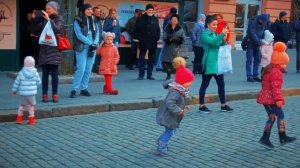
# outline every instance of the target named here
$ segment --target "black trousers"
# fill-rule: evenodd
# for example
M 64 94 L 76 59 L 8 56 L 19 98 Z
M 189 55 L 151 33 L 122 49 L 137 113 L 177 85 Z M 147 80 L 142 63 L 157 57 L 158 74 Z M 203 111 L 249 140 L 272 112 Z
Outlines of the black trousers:
M 148 50 L 148 54 L 147 69 L 147 78 L 152 77 L 152 73 L 155 60 L 154 55 L 155 57 L 155 49 L 150 49 L 146 49 L 140 48 L 139 61 L 139 77 L 142 77 L 142 79 L 145 75 L 145 55 L 147 51 Z
M 58 74 L 58 65 L 54 65 L 46 64 L 44 65 L 42 65 L 42 94 L 47 94 L 48 90 L 49 75 L 51 75 L 52 83 L 52 94 L 57 94 L 58 88 L 59 79 Z

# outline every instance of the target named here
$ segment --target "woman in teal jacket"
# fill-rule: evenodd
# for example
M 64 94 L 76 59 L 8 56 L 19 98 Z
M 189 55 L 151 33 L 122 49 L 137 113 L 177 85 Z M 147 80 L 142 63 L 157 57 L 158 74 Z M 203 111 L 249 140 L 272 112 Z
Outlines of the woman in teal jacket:
M 217 83 L 218 87 L 218 92 L 221 103 L 221 111 L 230 111 L 234 110 L 227 105 L 226 106 L 225 99 L 225 87 L 224 76 L 223 74 L 219 75 L 217 75 L 218 69 L 218 52 L 221 45 L 225 44 L 224 40 L 226 39 L 226 34 L 228 31 L 227 27 L 224 28 L 221 34 L 217 35 L 215 32 L 217 27 L 217 17 L 214 15 L 206 17 L 205 28 L 206 28 L 203 32 L 201 36 L 201 41 L 203 45 L 204 51 L 204 55 L 202 61 L 205 71 L 202 75 L 202 81 L 201 86 L 199 92 L 199 111 L 206 113 L 210 113 L 211 111 L 205 105 L 205 97 L 206 89 L 208 88 L 211 78 L 214 77 Z

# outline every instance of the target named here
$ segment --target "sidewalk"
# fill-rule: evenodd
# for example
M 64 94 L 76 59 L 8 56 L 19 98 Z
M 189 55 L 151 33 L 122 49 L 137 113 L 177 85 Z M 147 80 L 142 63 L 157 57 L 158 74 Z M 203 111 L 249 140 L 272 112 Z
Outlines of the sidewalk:
M 120 94 L 116 96 L 110 95 L 103 95 L 102 92 L 103 82 L 91 82 L 89 88 L 92 95 L 91 97 L 78 96 L 77 98 L 73 99 L 69 98 L 71 88 L 71 84 L 59 84 L 59 93 L 60 99 L 58 103 L 54 103 L 50 102 L 46 103 L 42 103 L 41 98 L 41 85 L 39 88 L 37 97 L 36 114 L 37 118 L 56 117 L 61 116 L 82 114 L 111 111 L 133 110 L 157 107 L 166 95 L 167 91 L 161 87 L 166 75 L 163 73 L 154 71 L 153 76 L 157 79 L 153 81 L 145 79 L 141 81 L 137 80 L 138 73 L 137 69 L 132 71 L 125 69 L 123 64 L 119 68 L 119 74 L 113 80 L 113 86 L 118 89 Z M 261 84 L 259 83 L 252 83 L 246 82 L 245 67 L 245 52 L 233 50 L 232 55 L 234 73 L 225 76 L 226 90 L 226 95 L 228 101 L 256 98 L 256 94 L 260 90 Z M 14 121 L 16 116 L 18 105 L 18 96 L 15 97 L 11 96 L 11 89 L 14 79 L 7 77 L 7 72 L 0 72 L 0 76 L 1 82 L 0 86 L 1 90 L 0 95 L 0 122 L 7 121 Z M 286 95 L 300 95 L 300 74 L 295 73 L 295 49 L 290 49 L 288 53 L 290 57 L 290 63 L 287 69 L 289 73 L 285 74 L 285 80 L 284 87 Z M 187 104 L 198 104 L 198 93 L 201 82 L 201 76 L 197 75 L 196 79 L 190 89 L 190 98 Z M 207 92 L 207 103 L 218 102 L 217 90 L 217 86 L 213 78 Z M 190 58 L 188 61 L 189 68 L 192 69 L 191 62 L 193 60 L 193 56 L 192 52 Z M 51 85 L 49 85 L 50 90 L 49 94 L 51 98 Z

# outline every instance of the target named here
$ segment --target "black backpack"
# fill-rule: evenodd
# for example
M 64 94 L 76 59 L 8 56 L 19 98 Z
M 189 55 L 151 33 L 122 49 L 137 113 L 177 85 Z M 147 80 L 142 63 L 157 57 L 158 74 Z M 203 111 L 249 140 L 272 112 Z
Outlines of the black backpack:
M 247 35 L 242 39 L 241 46 L 243 51 L 244 49 L 244 51 L 247 50 L 249 42 L 249 39 Z

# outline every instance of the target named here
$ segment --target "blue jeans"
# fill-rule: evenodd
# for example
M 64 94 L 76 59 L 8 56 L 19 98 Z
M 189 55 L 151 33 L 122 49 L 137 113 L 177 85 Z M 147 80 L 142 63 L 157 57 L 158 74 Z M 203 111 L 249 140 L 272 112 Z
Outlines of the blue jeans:
M 168 143 L 174 133 L 175 130 L 174 129 L 165 127 L 165 131 L 163 132 L 159 138 L 159 141 L 165 144 L 169 144 Z
M 84 48 L 83 51 L 79 52 L 75 51 L 76 61 L 76 70 L 73 78 L 73 82 L 72 86 L 75 91 L 79 89 L 81 89 L 83 90 L 88 88 L 88 85 L 90 77 L 94 62 L 95 62 L 95 56 L 96 52 L 95 51 L 93 57 L 88 57 L 88 52 L 89 48 Z
M 202 81 L 199 92 L 199 104 L 205 104 L 205 97 L 206 89 L 208 88 L 211 78 L 214 77 L 216 81 L 218 86 L 218 90 L 219 98 L 221 102 L 221 104 L 225 104 L 225 87 L 224 76 L 223 74 L 219 75 L 213 74 L 204 75 L 203 73 L 202 77 Z
M 54 65 L 46 64 L 47 65 L 42 65 L 42 94 L 47 94 L 48 90 L 49 74 L 51 74 L 52 86 L 52 94 L 57 94 L 58 90 L 59 77 L 58 76 L 58 65 Z
M 246 72 L 247 78 L 258 78 L 259 76 L 259 68 L 261 57 L 260 47 L 259 46 L 255 46 L 249 45 L 246 54 Z M 253 70 L 251 70 L 252 68 L 252 61 L 253 63 Z
M 282 108 L 278 107 L 275 105 L 264 105 L 264 107 L 267 113 L 269 118 L 268 119 L 265 126 L 265 132 L 271 132 L 272 127 L 277 117 L 277 125 L 279 132 L 284 132 L 285 130 L 284 114 L 282 110 Z
M 158 69 L 162 69 L 162 62 L 161 61 L 165 46 L 165 44 L 164 42 L 160 52 L 159 56 L 157 60 L 156 67 Z

